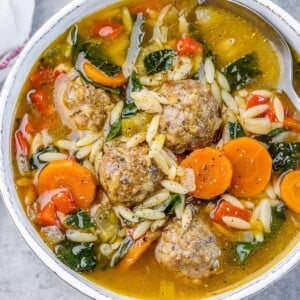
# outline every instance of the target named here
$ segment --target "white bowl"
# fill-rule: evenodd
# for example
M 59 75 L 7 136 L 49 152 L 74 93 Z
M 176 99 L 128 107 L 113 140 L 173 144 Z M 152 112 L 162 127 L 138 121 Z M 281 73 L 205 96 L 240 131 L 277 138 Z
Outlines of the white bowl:
M 0 187 L 3 199 L 8 209 L 11 216 L 22 235 L 28 244 L 42 261 L 54 272 L 65 281 L 83 293 L 95 299 L 126 299 L 126 297 L 119 295 L 93 283 L 71 270 L 58 260 L 52 252 L 40 237 L 26 216 L 17 195 L 13 179 L 11 149 L 11 131 L 13 123 L 17 100 L 25 79 L 36 61 L 40 55 L 48 46 L 55 39 L 74 23 L 83 17 L 110 4 L 118 2 L 114 0 L 75 0 L 60 11 L 54 16 L 44 25 L 40 29 L 31 39 L 21 53 L 21 54 L 10 73 L 3 87 L 0 99 L 1 106 L 0 109 L 0 143 L 1 147 L 0 158 Z M 216 296 L 212 299 L 241 299 L 249 296 L 265 288 L 296 265 L 300 259 L 300 241 L 279 261 L 265 272 L 247 283 L 228 292 Z M 236 2 L 246 4 L 262 14 L 270 22 L 276 25 L 291 46 L 300 54 L 300 24 L 287 13 L 269 0 L 236 0 Z

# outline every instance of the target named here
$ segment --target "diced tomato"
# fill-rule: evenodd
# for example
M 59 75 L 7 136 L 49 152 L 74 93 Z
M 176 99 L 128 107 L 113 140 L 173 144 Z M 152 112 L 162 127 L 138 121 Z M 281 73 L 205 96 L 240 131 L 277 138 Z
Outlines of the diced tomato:
M 36 89 L 42 86 L 46 85 L 50 83 L 53 83 L 56 77 L 56 75 L 52 69 L 47 68 L 45 69 L 39 70 L 37 73 L 33 74 L 30 78 L 32 84 L 35 89 Z
M 277 121 L 277 119 L 273 104 L 271 103 L 269 98 L 267 98 L 260 96 L 256 95 L 252 95 L 248 100 L 246 109 L 259 105 L 266 104 L 270 107 L 265 111 L 265 112 L 260 115 L 260 117 L 268 117 L 272 123 Z
M 48 107 L 46 91 L 42 89 L 38 89 L 33 93 L 32 93 L 30 97 L 36 109 L 43 115 L 47 113 Z
M 15 133 L 15 140 L 17 152 L 17 155 L 21 155 L 27 157 L 27 156 L 29 152 L 29 145 L 26 138 L 24 137 L 23 133 L 19 130 L 18 129 Z
M 183 154 L 176 154 L 176 157 L 179 164 L 185 159 L 187 155 Z
M 181 38 L 182 39 L 177 40 L 176 49 L 177 52 L 182 55 L 189 55 L 202 54 L 203 52 L 203 45 L 199 43 L 187 35 L 186 35 Z
M 143 13 L 143 15 L 148 16 L 151 14 L 151 11 L 155 11 L 159 12 L 162 9 L 163 5 L 163 4 L 157 2 L 149 1 L 144 1 L 140 3 L 139 3 L 136 5 L 130 8 L 129 8 L 131 13 L 134 14 Z
M 240 218 L 247 221 L 251 218 L 251 212 L 248 210 L 239 208 L 224 200 L 221 200 L 218 204 L 214 211 L 213 216 L 213 220 L 221 224 L 223 224 L 222 217 L 224 216 L 235 217 Z
M 95 36 L 100 37 L 106 40 L 113 40 L 120 36 L 124 29 L 123 25 L 118 23 L 106 22 L 107 23 L 100 22 L 102 23 L 96 23 L 92 29 L 92 35 Z
M 48 226 L 53 226 L 55 225 L 59 227 L 60 226 L 60 222 L 58 217 L 57 214 L 55 205 L 51 202 L 48 202 L 43 208 L 38 215 L 38 219 L 43 225 Z
M 260 96 L 256 95 L 252 95 L 248 100 L 247 103 L 247 107 L 246 107 L 247 109 L 255 106 L 265 104 L 269 104 L 270 100 L 271 99 Z
M 64 192 L 60 192 L 56 194 L 56 195 L 52 197 L 52 200 L 56 207 L 58 211 L 59 211 L 65 214 L 68 214 L 77 210 L 78 208 L 70 192 L 66 191 Z
M 263 115 L 268 117 L 269 118 L 271 122 L 276 122 L 277 120 L 276 114 L 274 108 L 273 103 L 269 103 L 269 105 L 268 103 L 269 107 L 265 113 Z

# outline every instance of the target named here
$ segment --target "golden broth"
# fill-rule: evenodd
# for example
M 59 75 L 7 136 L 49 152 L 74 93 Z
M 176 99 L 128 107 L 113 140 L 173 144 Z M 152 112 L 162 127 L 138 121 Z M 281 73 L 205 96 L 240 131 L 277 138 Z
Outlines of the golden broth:
M 219 243 L 223 252 L 219 272 L 197 284 L 192 284 L 188 281 L 178 278 L 172 273 L 160 266 L 155 260 L 153 246 L 127 273 L 120 273 L 116 268 L 103 271 L 97 268 L 94 272 L 82 274 L 88 279 L 115 292 L 131 297 L 147 299 L 195 299 L 201 297 L 214 295 L 237 287 L 270 268 L 275 262 L 277 257 L 281 257 L 294 245 L 299 241 L 300 216 L 287 210 L 287 219 L 280 231 L 273 239 L 255 251 L 249 258 L 246 264 L 242 266 L 237 262 L 233 253 L 232 244 L 229 240 L 218 234 Z M 213 7 L 201 7 L 204 18 L 195 24 L 203 39 L 208 46 L 216 55 L 216 64 L 219 69 L 246 54 L 255 51 L 258 55 L 259 64 L 263 72 L 250 87 L 254 89 L 261 88 L 276 88 L 279 78 L 279 64 L 277 55 L 271 44 L 266 39 L 255 27 L 239 17 L 225 10 Z M 120 4 L 113 5 L 84 19 L 78 23 L 80 33 L 85 36 L 89 35 L 90 28 L 96 20 L 104 20 L 108 18 L 112 18 L 119 13 L 121 4 L 131 6 L 134 2 L 124 1 Z M 120 64 L 124 62 L 129 41 L 129 36 L 124 35 L 106 48 L 114 63 Z M 63 138 L 69 131 L 63 127 L 58 117 L 54 115 L 52 120 L 45 119 L 36 113 L 32 118 L 35 127 L 43 129 L 43 122 L 55 122 L 55 129 L 49 132 L 56 138 Z M 28 82 L 24 87 L 19 100 L 16 116 L 21 116 L 27 112 L 31 112 L 31 107 L 26 100 L 26 94 L 29 88 Z M 17 187 L 20 198 L 24 206 L 24 200 L 26 189 Z M 58 44 L 66 39 L 66 33 L 52 44 L 49 48 Z M 16 166 L 15 168 L 15 178 L 19 177 Z M 36 70 L 38 62 L 31 72 L 31 74 Z M 167 4 L 172 1 L 162 1 Z

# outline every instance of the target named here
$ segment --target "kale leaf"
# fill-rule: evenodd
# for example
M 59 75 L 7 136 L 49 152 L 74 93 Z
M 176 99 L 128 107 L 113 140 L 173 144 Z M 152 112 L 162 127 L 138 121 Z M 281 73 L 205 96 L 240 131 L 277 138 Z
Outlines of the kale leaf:
M 243 128 L 239 122 L 230 122 L 228 123 L 229 125 L 230 138 L 232 139 L 235 139 L 239 137 L 244 137 L 245 135 L 244 129 Z
M 36 169 L 41 168 L 47 164 L 47 162 L 44 162 L 39 159 L 39 156 L 42 154 L 49 152 L 59 152 L 59 150 L 56 146 L 50 145 L 45 148 L 40 147 L 31 157 L 30 160 L 30 171 L 32 171 Z
M 70 226 L 70 225 L 80 229 L 95 227 L 95 225 L 92 221 L 89 215 L 84 211 L 80 211 L 75 214 L 67 216 L 65 220 L 65 224 Z
M 263 242 L 256 242 L 252 243 L 248 242 L 241 242 L 236 244 L 234 248 L 236 254 L 239 259 L 240 263 L 244 264 L 247 260 L 247 259 L 252 252 L 254 250 L 258 248 L 273 238 L 279 231 L 283 225 L 284 221 L 286 220 L 285 207 L 283 203 L 281 203 L 277 206 L 272 208 L 272 217 L 271 230 L 269 233 L 265 233 Z
M 134 243 L 133 239 L 129 236 L 128 236 L 124 238 L 121 244 L 118 249 L 114 254 L 110 262 L 110 267 L 113 267 L 118 264 L 118 263 L 129 251 L 133 245 Z
M 114 64 L 110 63 L 109 59 L 104 53 L 102 43 L 95 39 L 85 40 L 78 34 L 78 25 L 72 27 L 70 33 L 73 46 L 72 47 L 72 63 L 75 67 L 78 57 L 79 53 L 83 53 L 85 58 L 88 60 L 96 67 L 107 75 L 109 76 L 113 76 L 117 74 L 121 71 L 121 67 Z M 77 70 L 80 71 L 82 70 Z
M 284 128 L 277 128 L 270 131 L 270 132 L 265 135 L 260 135 L 255 137 L 255 139 L 268 145 L 269 144 L 271 143 L 273 138 L 278 135 L 288 130 Z
M 107 141 L 110 141 L 116 137 L 120 133 L 122 128 L 122 123 L 120 118 L 119 120 L 118 120 L 113 124 L 112 125 L 109 133 L 107 137 Z
M 88 270 L 94 269 L 97 264 L 97 260 L 93 250 L 94 244 L 92 243 L 76 243 L 68 241 L 60 245 L 57 252 L 57 258 L 63 262 L 66 265 L 72 269 L 77 272 L 82 272 Z
M 262 73 L 259 68 L 258 61 L 256 53 L 252 52 L 240 58 L 222 69 L 222 72 L 226 77 L 230 84 L 231 92 L 242 88 L 248 84 L 254 82 L 255 77 Z
M 83 52 L 86 59 L 88 60 L 96 67 L 107 75 L 109 76 L 113 76 L 117 74 L 121 71 L 121 67 L 116 65 L 109 62 L 107 57 L 103 54 L 103 48 L 101 43 L 97 41 L 91 40 L 85 42 L 80 49 L 80 52 Z
M 175 211 L 176 206 L 180 204 L 182 200 L 181 196 L 178 194 L 172 194 L 169 202 L 165 210 L 165 211 L 166 214 L 170 214 Z
M 136 115 L 136 114 L 138 110 L 136 105 L 133 101 L 133 103 L 130 103 L 125 105 L 123 110 L 122 113 L 122 118 L 129 118 L 135 115 Z
M 300 153 L 300 142 L 290 143 L 292 142 L 282 142 L 278 143 L 275 143 L 271 144 L 268 150 L 271 155 L 273 162 L 273 170 L 276 171 L 285 171 L 298 168 L 297 167 L 299 158 L 298 153 Z
M 173 63 L 173 59 L 176 52 L 172 49 L 164 49 L 162 50 L 156 51 L 149 54 L 144 58 L 144 64 L 146 71 L 147 75 L 151 75 L 170 69 Z
M 134 116 L 138 110 L 136 104 L 135 105 L 133 98 L 132 100 L 131 93 L 134 91 L 141 91 L 143 88 L 143 86 L 140 81 L 135 71 L 133 71 L 130 77 L 128 85 L 126 91 L 126 103 L 122 112 L 122 118 L 128 118 Z

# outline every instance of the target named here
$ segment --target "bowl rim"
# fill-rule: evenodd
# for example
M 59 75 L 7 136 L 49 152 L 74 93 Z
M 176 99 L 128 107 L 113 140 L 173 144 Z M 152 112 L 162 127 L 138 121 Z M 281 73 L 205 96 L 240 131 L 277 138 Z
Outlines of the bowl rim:
M 10 96 L 10 92 L 14 85 L 17 79 L 17 73 L 26 57 L 35 46 L 36 41 L 42 39 L 44 35 L 54 27 L 56 23 L 81 6 L 89 2 L 89 0 L 73 0 L 54 15 L 36 31 L 24 48 L 9 74 L 2 88 L 0 96 L 0 133 L 0 143 L 1 147 L 0 158 L 0 194 L 11 218 L 26 242 L 36 255 L 56 274 L 67 283 L 84 294 L 94 299 L 114 299 L 119 298 L 126 299 L 127 297 L 116 293 L 95 284 L 66 267 L 55 258 L 54 255 L 44 243 L 41 238 L 37 239 L 23 223 L 22 219 L 17 210 L 21 205 L 19 198 L 14 198 L 7 183 L 6 178 L 7 172 L 5 168 L 3 153 L 7 152 L 7 146 L 4 142 L 9 140 L 3 140 L 3 131 L 6 126 L 12 126 L 5 124 L 4 117 L 7 104 Z M 289 253 L 276 263 L 264 273 L 240 286 L 220 294 L 216 295 L 213 299 L 224 299 L 228 297 L 231 299 L 237 299 L 246 298 L 256 293 L 265 289 L 294 267 L 300 261 L 300 242 L 288 252 Z M 251 2 L 264 7 L 284 23 L 300 38 L 300 24 L 289 14 L 270 0 L 238 0 L 238 2 L 245 2 L 251 6 Z M 121 0 L 107 0 L 108 4 L 115 3 Z M 289 37 L 285 36 L 288 41 L 293 44 Z M 54 40 L 48 41 L 48 45 Z

